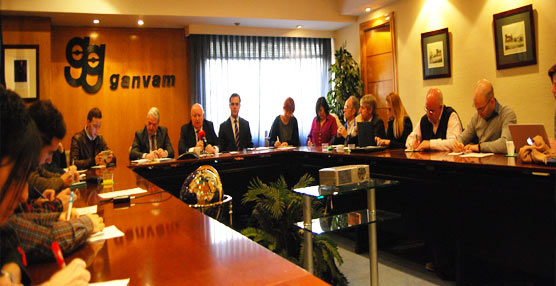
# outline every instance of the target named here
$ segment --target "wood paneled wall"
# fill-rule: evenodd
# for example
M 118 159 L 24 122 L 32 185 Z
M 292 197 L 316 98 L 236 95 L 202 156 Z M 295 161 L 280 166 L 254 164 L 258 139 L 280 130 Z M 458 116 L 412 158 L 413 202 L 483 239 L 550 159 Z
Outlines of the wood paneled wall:
M 169 135 L 176 153 L 178 146 L 181 125 L 189 120 L 190 103 L 189 94 L 189 82 L 187 72 L 187 63 L 186 42 L 183 29 L 102 29 L 59 27 L 52 27 L 51 76 L 50 98 L 63 114 L 67 125 L 68 134 L 63 141 L 64 147 L 69 148 L 72 135 L 84 128 L 88 111 L 93 107 L 101 108 L 103 116 L 101 134 L 106 138 L 108 145 L 116 154 L 119 164 L 128 164 L 128 151 L 133 141 L 135 131 L 144 127 L 147 113 L 150 107 L 155 106 L 159 108 L 161 113 L 161 126 L 169 127 Z M 105 43 L 104 75 L 103 85 L 96 94 L 87 94 L 82 87 L 72 87 L 66 81 L 64 75 L 64 67 L 69 66 L 65 56 L 66 45 L 74 37 L 90 37 L 90 44 L 100 45 Z M 151 83 L 147 89 L 142 85 L 138 88 L 126 88 L 121 88 L 121 79 L 123 75 L 134 76 L 151 75 Z M 152 87 L 152 79 L 153 75 L 175 75 L 175 87 Z M 110 78 L 111 74 L 120 74 L 120 83 L 116 90 L 110 90 Z

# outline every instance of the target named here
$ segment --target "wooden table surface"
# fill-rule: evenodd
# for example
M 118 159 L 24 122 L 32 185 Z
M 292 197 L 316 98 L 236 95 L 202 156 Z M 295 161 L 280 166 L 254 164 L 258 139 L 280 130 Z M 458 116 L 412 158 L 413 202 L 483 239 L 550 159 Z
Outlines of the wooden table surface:
M 101 186 L 91 185 L 81 190 L 79 199 L 76 203 L 77 207 L 101 203 L 97 193 L 136 187 L 143 188 L 154 194 L 132 200 L 132 205 L 115 209 L 112 203 L 104 203 L 99 205 L 98 213 L 104 218 L 106 226 L 116 225 L 126 236 L 98 243 L 88 244 L 66 258 L 67 262 L 76 257 L 84 258 L 92 275 L 91 282 L 97 282 L 130 278 L 130 285 L 329 285 L 298 266 L 286 260 L 213 219 L 200 213 L 166 192 L 156 193 L 162 190 L 135 174 L 126 167 L 120 167 L 108 170 L 114 173 L 114 186 L 106 189 Z M 48 262 L 29 267 L 33 283 L 43 282 L 57 270 L 56 262 Z

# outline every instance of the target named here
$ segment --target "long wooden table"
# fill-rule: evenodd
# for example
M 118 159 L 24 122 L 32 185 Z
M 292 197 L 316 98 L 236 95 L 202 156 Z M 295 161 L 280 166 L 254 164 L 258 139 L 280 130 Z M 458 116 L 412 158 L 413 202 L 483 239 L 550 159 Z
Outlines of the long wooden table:
M 296 265 L 284 259 L 215 220 L 189 207 L 183 202 L 141 177 L 124 167 L 107 170 L 114 173 L 114 185 L 110 188 L 104 188 L 100 185 L 90 185 L 85 189 L 80 190 L 80 199 L 75 203 L 76 207 L 99 204 L 98 214 L 104 218 L 106 226 L 115 225 L 125 233 L 124 237 L 110 239 L 104 242 L 88 244 L 66 258 L 68 262 L 74 258 L 79 257 L 85 260 L 92 275 L 91 282 L 96 282 L 130 278 L 130 285 L 329 285 Z M 101 203 L 98 193 L 125 189 L 139 187 L 146 189 L 151 195 L 131 200 L 131 205 L 116 209 L 112 203 Z M 48 262 L 29 267 L 33 283 L 40 283 L 52 275 L 57 269 L 56 263 Z
M 449 155 L 445 152 L 405 152 L 401 150 L 389 150 L 372 153 L 350 153 L 324 152 L 318 148 L 302 147 L 294 150 L 279 150 L 249 151 L 199 159 L 131 166 L 133 170 L 157 185 L 175 194 L 188 174 L 199 166 L 205 164 L 213 165 L 220 172 L 225 192 L 234 197 L 234 222 L 239 229 L 243 227 L 242 222 L 250 213 L 250 208 L 237 203 L 246 191 L 248 183 L 256 176 L 266 181 L 274 180 L 282 174 L 291 187 L 303 173 L 309 173 L 318 179 L 318 169 L 325 167 L 350 164 L 369 164 L 372 177 L 397 180 L 403 183 L 395 196 L 377 194 L 377 208 L 400 201 L 406 201 L 400 209 L 411 208 L 418 212 L 425 210 L 444 220 L 445 227 L 455 234 L 457 245 L 458 284 L 464 284 L 467 274 L 466 269 L 477 259 L 496 264 L 505 269 L 515 269 L 554 282 L 555 256 L 555 211 L 556 167 L 521 163 L 517 158 L 496 155 L 482 158 L 464 158 Z

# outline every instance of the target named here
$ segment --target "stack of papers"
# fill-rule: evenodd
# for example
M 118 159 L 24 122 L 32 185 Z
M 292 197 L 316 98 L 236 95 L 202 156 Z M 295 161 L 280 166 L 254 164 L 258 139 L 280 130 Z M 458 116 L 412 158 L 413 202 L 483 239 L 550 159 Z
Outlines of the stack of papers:
M 96 214 L 97 212 L 97 205 L 92 206 L 79 208 L 74 208 L 75 211 L 81 216 L 87 214 Z
M 94 242 L 108 239 L 118 237 L 124 236 L 124 233 L 117 228 L 116 226 L 112 225 L 113 226 L 106 227 L 100 232 L 91 235 L 87 240 L 87 241 L 91 243 Z
M 112 192 L 97 194 L 103 199 L 108 199 L 117 197 L 122 196 L 126 196 L 143 193 L 146 193 L 147 191 L 137 187 L 137 188 L 130 189 L 126 190 L 123 190 Z

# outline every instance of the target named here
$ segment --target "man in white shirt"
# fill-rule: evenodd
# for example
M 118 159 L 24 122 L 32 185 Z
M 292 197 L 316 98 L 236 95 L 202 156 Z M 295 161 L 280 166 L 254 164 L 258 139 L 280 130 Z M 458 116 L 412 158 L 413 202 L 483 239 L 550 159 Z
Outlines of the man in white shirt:
M 457 140 L 457 136 L 462 133 L 462 124 L 456 111 L 452 108 L 443 104 L 443 95 L 439 88 L 431 88 L 426 95 L 425 109 L 426 113 L 421 119 L 407 139 L 406 144 L 406 148 L 417 151 L 433 150 L 442 151 L 450 151 Z
M 356 122 L 355 118 L 359 109 L 359 100 L 354 96 L 350 96 L 346 101 L 344 105 L 344 118 L 346 123 L 343 125 L 338 125 L 337 135 L 333 139 L 332 144 L 344 144 L 346 139 L 348 139 L 348 144 L 356 144 L 357 142 Z

